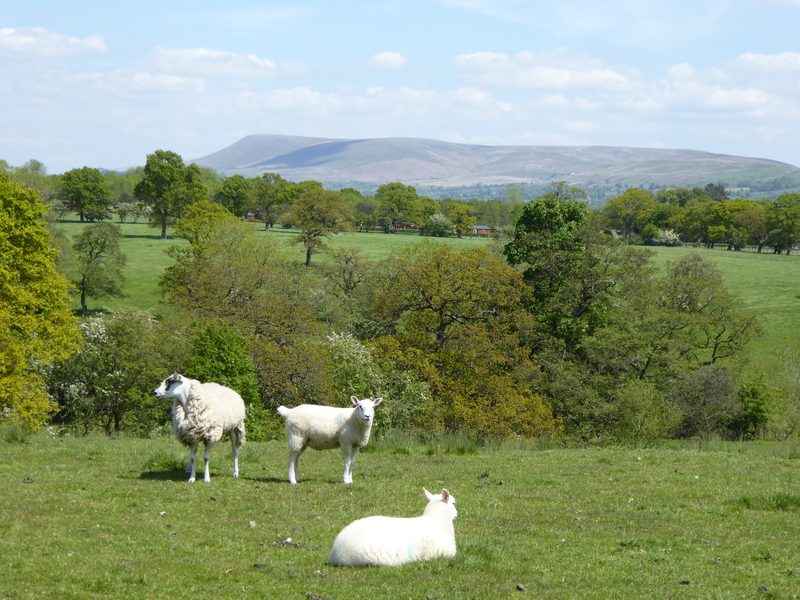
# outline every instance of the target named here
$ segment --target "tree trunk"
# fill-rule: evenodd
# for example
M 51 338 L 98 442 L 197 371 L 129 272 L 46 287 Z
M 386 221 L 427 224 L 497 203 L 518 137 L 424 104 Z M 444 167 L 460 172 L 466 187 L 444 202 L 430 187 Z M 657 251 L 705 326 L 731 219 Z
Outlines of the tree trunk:
M 88 310 L 86 302 L 86 297 L 87 295 L 86 290 L 87 286 L 86 281 L 86 276 L 87 275 L 83 274 L 81 284 L 81 298 L 82 316 L 86 317 L 88 313 Z

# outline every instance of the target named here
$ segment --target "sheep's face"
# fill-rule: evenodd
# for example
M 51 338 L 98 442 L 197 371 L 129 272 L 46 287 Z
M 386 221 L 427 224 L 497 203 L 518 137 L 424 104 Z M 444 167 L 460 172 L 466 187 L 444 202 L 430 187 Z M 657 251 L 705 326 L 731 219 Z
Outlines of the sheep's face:
M 378 398 L 374 400 L 368 399 L 359 400 L 356 396 L 351 396 L 351 401 L 355 406 L 357 412 L 364 421 L 371 421 L 374 416 L 374 408 L 382 402 L 382 398 Z
M 190 386 L 190 380 L 177 373 L 173 373 L 160 384 L 154 391 L 154 395 L 159 399 L 167 397 L 174 397 L 178 398 L 182 405 L 185 405 L 185 400 L 188 395 L 188 390 Z

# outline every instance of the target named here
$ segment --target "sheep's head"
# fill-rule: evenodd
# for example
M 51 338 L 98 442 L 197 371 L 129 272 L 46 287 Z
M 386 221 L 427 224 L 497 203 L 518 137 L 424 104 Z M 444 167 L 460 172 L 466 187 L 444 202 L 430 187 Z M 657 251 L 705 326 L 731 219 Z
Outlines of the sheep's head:
M 178 399 L 185 409 L 185 403 L 188 396 L 188 391 L 191 384 L 189 379 L 177 373 L 173 373 L 160 384 L 154 391 L 154 395 L 159 399 L 167 397 L 174 397 Z
M 382 398 L 376 398 L 374 401 L 370 399 L 364 399 L 360 400 L 355 396 L 351 396 L 350 399 L 355 406 L 357 412 L 364 421 L 372 421 L 374 414 L 374 408 L 382 402 Z
M 432 502 L 442 502 L 446 504 L 450 512 L 452 520 L 455 520 L 458 514 L 455 505 L 455 500 L 448 490 L 443 488 L 441 494 L 436 495 L 432 494 L 424 488 L 422 488 L 429 502 L 429 507 Z

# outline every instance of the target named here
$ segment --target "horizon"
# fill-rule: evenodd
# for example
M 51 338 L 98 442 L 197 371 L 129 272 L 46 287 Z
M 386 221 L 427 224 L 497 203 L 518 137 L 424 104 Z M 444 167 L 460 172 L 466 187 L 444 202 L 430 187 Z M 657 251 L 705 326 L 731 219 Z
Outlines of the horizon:
M 607 147 L 681 149 L 770 160 L 800 167 L 800 146 L 796 142 L 800 121 L 800 56 L 791 43 L 800 11 L 800 0 L 620 1 L 600 6 L 585 0 L 571 0 L 555 5 L 527 0 L 439 0 L 434 2 L 344 3 L 335 6 L 316 0 L 287 4 L 235 0 L 224 8 L 205 0 L 187 6 L 144 1 L 135 5 L 111 5 L 80 1 L 66 9 L 55 0 L 35 0 L 33 5 L 0 7 L 0 75 L 8 91 L 0 100 L 0 157 L 14 167 L 36 158 L 53 174 L 87 166 L 115 171 L 141 166 L 156 149 L 172 150 L 188 160 L 218 152 L 249 135 L 266 134 L 353 140 L 408 138 L 487 146 Z

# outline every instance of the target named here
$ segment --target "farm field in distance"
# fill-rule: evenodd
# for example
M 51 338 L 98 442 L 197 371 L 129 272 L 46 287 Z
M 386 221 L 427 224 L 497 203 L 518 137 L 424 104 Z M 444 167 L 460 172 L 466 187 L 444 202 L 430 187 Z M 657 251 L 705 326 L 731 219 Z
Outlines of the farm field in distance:
M 336 451 L 304 453 L 298 486 L 286 482 L 286 442 L 247 443 L 240 457 L 241 477 L 233 480 L 230 447 L 221 443 L 211 454 L 211 483 L 187 483 L 183 469 L 187 452 L 172 438 L 59 437 L 43 431 L 24 444 L 4 444 L 0 462 L 0 596 L 18 599 L 157 598 L 387 598 L 551 598 L 555 599 L 800 598 L 800 495 L 797 484 L 798 443 L 673 443 L 659 448 L 635 450 L 618 448 L 548 449 L 546 444 L 507 442 L 478 450 L 436 441 L 424 446 L 375 439 L 356 461 L 353 485 L 341 484 L 341 454 Z M 456 497 L 459 515 L 455 522 L 458 556 L 394 568 L 333 568 L 326 562 L 335 535 L 352 520 L 371 515 L 417 517 L 426 505 L 422 487 L 438 492 L 445 486 Z
M 695 249 L 687 247 L 651 247 L 655 254 L 652 262 L 662 273 L 668 262 L 688 252 L 701 251 L 717 261 L 723 272 L 726 287 L 741 299 L 743 311 L 757 314 L 768 335 L 753 343 L 753 359 L 748 368 L 764 372 L 767 376 L 783 368 L 781 350 L 800 339 L 800 255 L 775 255 L 767 250 L 760 254 L 749 251 L 729 251 L 722 249 Z M 164 251 L 170 246 L 185 244 L 181 238 L 160 239 L 158 230 L 140 223 L 121 225 L 124 237 L 120 245 L 128 260 L 125 290 L 129 297 L 124 299 L 88 300 L 90 310 L 134 306 L 144 309 L 155 309 L 162 298 L 158 280 L 171 260 Z M 492 245 L 493 241 L 475 236 L 462 238 L 430 238 L 408 233 L 386 234 L 379 232 L 334 235 L 332 245 L 359 248 L 366 258 L 375 261 L 388 257 L 390 253 L 407 245 L 429 240 L 447 243 L 458 249 Z M 300 264 L 305 260 L 303 247 L 288 245 L 295 233 L 278 227 L 262 234 L 275 237 L 289 246 Z M 56 224 L 71 237 L 75 235 L 86 225 L 73 221 Z M 325 260 L 324 256 L 314 255 L 311 266 Z M 73 308 L 80 308 L 77 298 L 73 303 Z

